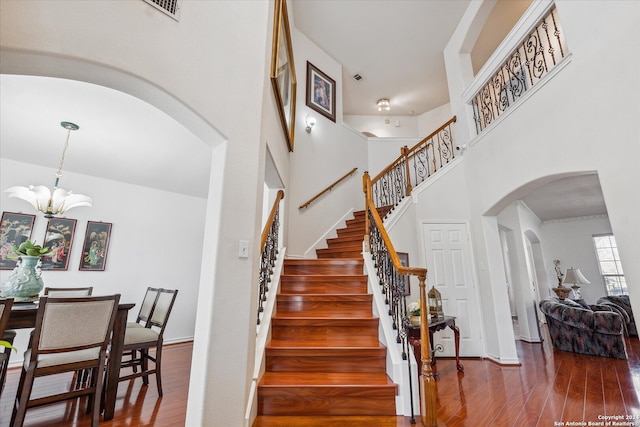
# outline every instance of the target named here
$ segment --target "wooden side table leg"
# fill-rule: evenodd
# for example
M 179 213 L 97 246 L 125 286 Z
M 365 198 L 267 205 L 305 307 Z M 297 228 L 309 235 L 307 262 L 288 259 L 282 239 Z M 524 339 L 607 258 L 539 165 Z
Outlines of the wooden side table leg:
M 451 325 L 451 328 L 454 332 L 455 349 L 457 370 L 463 373 L 464 369 L 464 368 L 459 359 L 460 332 L 459 329 L 455 324 L 454 320 Z
M 432 367 L 436 366 L 436 361 L 433 336 L 434 335 L 432 331 L 430 329 L 429 331 L 430 345 L 431 359 L 432 357 L 431 365 Z

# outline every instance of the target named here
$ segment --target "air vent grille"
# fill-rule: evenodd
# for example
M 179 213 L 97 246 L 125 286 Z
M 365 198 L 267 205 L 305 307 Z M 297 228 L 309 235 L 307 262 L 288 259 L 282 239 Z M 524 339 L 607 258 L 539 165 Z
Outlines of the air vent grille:
M 143 0 L 147 3 L 153 6 L 157 9 L 177 20 L 179 19 L 180 5 L 180 0 Z

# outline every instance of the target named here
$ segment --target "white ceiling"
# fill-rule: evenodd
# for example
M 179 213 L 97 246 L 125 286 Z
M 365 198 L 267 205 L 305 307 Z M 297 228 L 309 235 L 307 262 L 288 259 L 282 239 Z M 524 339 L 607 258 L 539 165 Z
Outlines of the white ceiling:
M 81 129 L 72 132 L 63 170 L 189 195 L 207 198 L 211 156 L 211 149 L 180 124 L 155 107 L 130 95 L 101 86 L 76 81 L 44 77 L 0 75 L 0 136 L 2 157 L 52 168 L 58 168 L 67 132 L 59 123 L 65 121 L 76 123 Z M 68 190 L 73 189 L 63 176 L 60 186 Z M 54 178 L 52 173 L 51 183 L 26 182 L 22 185 L 39 184 L 52 185 Z
M 169 116 L 137 98 L 103 87 L 81 82 L 42 77 L 0 75 L 0 147 L 2 157 L 53 168 L 58 166 L 66 134 L 59 122 L 70 121 L 79 125 L 80 129 L 72 134 L 63 170 L 200 197 L 207 197 L 211 149 Z M 296 27 L 343 65 L 343 96 L 345 114 L 376 114 L 375 101 L 382 97 L 390 97 L 393 115 L 419 114 L 449 102 L 442 54 L 443 48 L 470 0 L 378 0 L 289 0 Z M 523 199 L 540 219 L 545 220 L 607 213 L 596 174 L 558 180 L 534 191 Z M 357 83 L 350 77 L 357 72 L 365 78 Z M 66 188 L 63 176 L 61 186 Z
M 442 51 L 471 0 L 382 0 L 378 1 L 312 0 L 290 0 L 294 26 L 343 66 L 342 80 L 343 110 L 345 115 L 363 115 L 382 114 L 403 115 L 420 114 L 447 103 L 449 99 Z M 378 113 L 375 102 L 381 98 L 390 98 L 392 111 Z M 356 82 L 352 76 L 358 73 L 364 78 Z

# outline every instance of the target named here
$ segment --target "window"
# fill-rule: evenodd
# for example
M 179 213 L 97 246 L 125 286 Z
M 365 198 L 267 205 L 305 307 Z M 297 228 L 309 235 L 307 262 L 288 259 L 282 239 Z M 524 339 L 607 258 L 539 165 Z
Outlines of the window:
M 600 271 L 604 279 L 607 295 L 618 295 L 627 294 L 627 287 L 614 235 L 600 235 L 598 236 L 593 236 L 594 243 L 598 260 Z

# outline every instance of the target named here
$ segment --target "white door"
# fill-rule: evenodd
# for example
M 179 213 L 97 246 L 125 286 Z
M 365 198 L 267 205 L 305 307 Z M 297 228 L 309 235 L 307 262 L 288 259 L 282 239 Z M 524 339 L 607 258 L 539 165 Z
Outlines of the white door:
M 466 224 L 462 223 L 423 223 L 423 239 L 425 247 L 427 274 L 427 292 L 433 284 L 441 292 L 444 314 L 456 316 L 456 325 L 460 331 L 460 357 L 474 357 L 483 356 L 481 320 L 477 295 L 471 269 L 470 244 Z M 440 344 L 444 349 L 444 353 L 436 353 L 436 357 L 440 354 L 444 356 L 455 356 L 454 333 L 448 328 L 440 332 L 436 332 L 434 339 L 435 345 Z

